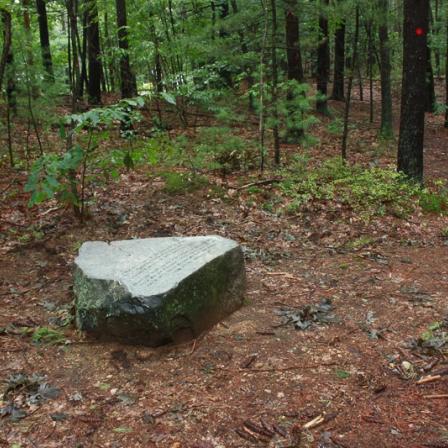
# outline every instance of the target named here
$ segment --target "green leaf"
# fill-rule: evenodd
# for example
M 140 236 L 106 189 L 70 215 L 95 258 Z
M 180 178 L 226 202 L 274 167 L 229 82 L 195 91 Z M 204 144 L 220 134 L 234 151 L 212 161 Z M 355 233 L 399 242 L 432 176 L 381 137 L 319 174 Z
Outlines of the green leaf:
M 177 104 L 176 101 L 175 97 L 171 94 L 166 92 L 162 92 L 161 95 L 161 96 L 166 102 L 170 104 L 175 105 Z
M 350 377 L 350 373 L 346 371 L 338 369 L 337 371 L 336 369 L 336 376 L 340 379 L 346 379 Z

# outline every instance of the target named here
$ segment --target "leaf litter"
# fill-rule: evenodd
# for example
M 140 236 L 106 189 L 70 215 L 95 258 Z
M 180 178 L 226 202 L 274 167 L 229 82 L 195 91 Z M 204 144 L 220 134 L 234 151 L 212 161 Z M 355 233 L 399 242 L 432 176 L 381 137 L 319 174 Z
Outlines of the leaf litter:
M 331 299 L 325 298 L 317 304 L 305 305 L 299 308 L 282 308 L 275 313 L 283 318 L 283 322 L 281 326 L 292 324 L 296 330 L 308 330 L 314 326 L 340 322 L 340 320 L 333 312 L 333 307 Z
M 16 421 L 21 419 L 27 416 L 27 413 L 23 407 L 40 406 L 44 401 L 57 399 L 61 392 L 58 388 L 54 387 L 47 383 L 45 377 L 37 374 L 30 375 L 23 373 L 18 373 L 10 376 L 5 382 L 5 389 L 2 396 L 2 401 L 7 404 L 0 408 L 0 416 L 5 417 L 9 416 L 11 420 Z

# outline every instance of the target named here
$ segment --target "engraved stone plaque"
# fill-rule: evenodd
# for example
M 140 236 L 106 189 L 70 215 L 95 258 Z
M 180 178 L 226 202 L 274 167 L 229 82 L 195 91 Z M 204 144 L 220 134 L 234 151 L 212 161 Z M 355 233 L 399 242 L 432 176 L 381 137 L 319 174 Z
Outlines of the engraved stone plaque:
M 88 242 L 83 244 L 75 261 L 75 275 L 76 319 L 79 329 L 110 339 L 120 339 L 140 344 L 155 345 L 195 336 L 241 306 L 243 300 L 245 285 L 244 261 L 240 246 L 234 241 L 217 236 L 152 238 L 110 242 Z

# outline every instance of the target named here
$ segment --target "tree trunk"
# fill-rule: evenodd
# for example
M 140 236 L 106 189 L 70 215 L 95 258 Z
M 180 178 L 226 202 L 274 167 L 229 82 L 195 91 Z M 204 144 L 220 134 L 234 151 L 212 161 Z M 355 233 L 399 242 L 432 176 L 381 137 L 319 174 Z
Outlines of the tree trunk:
M 332 99 L 340 101 L 344 101 L 344 79 L 345 57 L 345 22 L 343 19 L 337 28 L 335 33 L 334 66 L 334 79 L 333 86 Z
M 88 4 L 89 0 L 83 0 L 82 23 L 82 41 L 80 38 L 78 28 L 76 31 L 76 36 L 78 47 L 80 50 L 79 54 L 80 58 L 81 66 L 81 79 L 79 95 L 82 98 L 84 94 L 84 86 L 87 91 L 88 89 L 87 62 L 87 12 Z
M 445 120 L 444 127 L 448 129 L 448 6 L 447 4 L 446 11 L 446 44 L 445 65 Z
M 32 50 L 33 43 L 33 39 L 31 27 L 30 10 L 30 0 L 22 0 L 23 14 L 23 19 L 25 35 L 26 68 L 27 82 L 30 86 L 30 90 L 33 98 L 37 98 L 39 95 L 39 90 L 36 79 L 36 75 L 34 66 L 33 49 Z
M 8 57 L 11 52 L 12 36 L 12 20 L 11 13 L 5 9 L 0 9 L 3 29 L 3 46 L 1 58 L 0 63 L 0 92 L 1 90 L 8 60 Z
M 431 50 L 428 44 L 426 54 L 426 95 L 425 108 L 425 112 L 433 113 L 435 111 L 436 101 L 434 80 L 434 76 L 433 71 L 431 57 Z
M 87 31 L 86 29 L 87 37 L 88 71 L 88 96 L 89 104 L 101 104 L 101 82 L 102 68 L 100 48 L 99 20 L 96 0 L 89 0 L 86 4 L 87 12 Z
M 347 152 L 348 130 L 349 119 L 351 100 L 351 94 L 354 76 L 354 72 L 357 64 L 358 54 L 359 28 L 359 5 L 356 5 L 355 22 L 355 31 L 353 45 L 353 51 L 351 64 L 351 68 L 348 81 L 347 92 L 345 100 L 344 123 L 343 133 L 342 137 L 341 154 L 343 160 L 347 160 Z
M 300 83 L 304 83 L 304 75 L 299 40 L 299 20 L 296 14 L 297 4 L 297 0 L 287 0 L 285 3 L 285 24 L 286 38 L 287 68 L 288 80 L 294 80 Z
M 46 0 L 36 0 L 36 8 L 38 16 L 38 19 L 40 42 L 43 66 L 46 72 L 46 81 L 50 82 L 54 82 L 54 76 L 52 60 L 50 45 L 46 4 Z
M 130 66 L 128 34 L 127 25 L 126 0 L 116 0 L 117 27 L 118 29 L 118 43 L 121 51 L 120 64 L 121 86 L 121 94 L 122 98 L 129 98 L 137 95 L 137 91 L 136 78 Z
M 67 8 L 69 20 L 71 51 L 72 74 L 71 75 L 72 83 L 71 87 L 72 91 L 72 109 L 76 111 L 77 103 L 80 97 L 81 85 L 82 80 L 81 75 L 79 61 L 79 49 L 76 38 L 77 32 L 77 0 L 67 0 Z
M 274 124 L 273 127 L 274 149 L 274 159 L 276 166 L 280 165 L 280 144 L 279 135 L 278 112 L 278 107 L 277 103 L 278 99 L 278 76 L 277 53 L 277 25 L 276 4 L 276 0 L 271 0 L 272 35 L 271 48 L 272 52 L 271 56 L 272 68 L 272 112 Z
M 115 90 L 115 77 L 116 79 L 115 73 L 116 71 L 114 62 L 109 52 L 110 48 L 113 47 L 113 43 L 111 42 L 111 38 L 109 32 L 109 17 L 107 11 L 104 14 L 104 32 L 105 48 L 103 50 L 103 54 L 106 53 L 108 57 L 107 58 L 107 66 L 109 73 L 109 78 L 110 88 L 113 93 Z M 108 51 L 107 50 L 107 54 L 105 50 L 106 47 Z
M 298 83 L 304 83 L 304 78 L 299 39 L 299 20 L 296 13 L 297 7 L 297 0 L 288 0 L 285 4 L 285 26 L 286 38 L 287 74 L 288 80 L 296 81 Z M 291 128 L 287 129 L 287 141 L 296 143 L 300 141 L 304 134 L 303 130 L 302 123 L 293 124 L 295 125 Z M 287 104 L 287 109 L 288 117 L 292 117 L 298 111 L 294 110 L 298 107 L 294 104 Z M 294 93 L 289 90 L 287 97 L 288 102 L 292 102 L 294 98 Z
M 379 33 L 380 55 L 380 67 L 381 89 L 381 117 L 380 134 L 382 138 L 389 139 L 393 137 L 392 104 L 391 79 L 391 71 L 390 54 L 388 28 L 389 0 L 378 0 L 378 6 L 380 18 Z
M 439 35 L 441 28 L 439 20 L 440 20 L 439 7 L 439 0 L 435 0 L 435 11 L 433 27 L 433 31 L 435 35 Z M 438 45 L 434 50 L 435 62 L 437 79 L 440 80 L 441 78 L 441 64 L 440 49 Z
M 369 21 L 366 27 L 368 38 L 368 66 L 369 88 L 369 122 L 373 124 L 374 118 L 374 110 L 373 87 L 373 73 L 374 59 L 373 55 L 372 28 L 372 21 Z
M 329 44 L 328 26 L 327 9 L 329 0 L 321 0 L 320 5 L 319 26 L 320 34 L 319 38 L 320 40 L 317 52 L 317 92 L 319 96 L 316 102 L 316 107 L 317 111 L 328 116 L 327 93 L 330 61 Z
M 400 131 L 399 138 L 397 168 L 411 178 L 423 182 L 423 154 L 424 132 L 425 86 L 427 51 L 427 37 L 429 10 L 429 0 L 404 0 L 403 52 L 403 73 L 401 103 Z

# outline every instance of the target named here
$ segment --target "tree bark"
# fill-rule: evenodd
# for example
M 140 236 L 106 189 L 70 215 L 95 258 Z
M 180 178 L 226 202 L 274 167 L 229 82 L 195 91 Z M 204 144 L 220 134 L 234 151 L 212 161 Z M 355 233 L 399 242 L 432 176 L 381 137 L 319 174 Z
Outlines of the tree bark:
M 342 139 L 341 151 L 341 155 L 343 160 L 347 160 L 347 147 L 348 135 L 349 129 L 348 129 L 350 109 L 351 103 L 351 95 L 354 76 L 354 72 L 358 62 L 358 52 L 359 30 L 359 6 L 357 3 L 356 7 L 355 18 L 355 31 L 353 43 L 353 51 L 351 63 L 351 68 L 348 81 L 347 92 L 345 100 L 344 121 L 344 125 Z
M 33 49 L 32 50 L 33 43 L 33 39 L 31 27 L 30 10 L 30 0 L 22 0 L 23 14 L 23 19 L 25 35 L 26 70 L 25 68 L 27 80 L 30 86 L 30 91 L 33 98 L 37 98 L 39 95 L 39 89 L 37 83 L 35 70 L 34 66 Z
M 445 65 L 445 120 L 444 127 L 448 129 L 448 5 L 446 8 L 446 44 Z
M 274 124 L 273 127 L 274 149 L 274 159 L 276 166 L 280 165 L 280 142 L 279 135 L 278 112 L 278 107 L 277 103 L 278 99 L 278 76 L 277 53 L 277 23 L 276 4 L 276 0 L 271 0 L 272 35 L 271 47 L 272 67 L 272 112 Z
M 122 98 L 129 98 L 137 95 L 137 89 L 136 78 L 130 66 L 129 51 L 129 46 L 127 24 L 126 0 L 116 0 L 117 27 L 118 29 L 118 41 L 119 47 L 122 53 L 120 59 L 121 90 L 121 94 Z
M 340 101 L 344 101 L 344 79 L 345 57 L 345 22 L 343 19 L 337 28 L 335 33 L 334 66 L 334 79 L 333 84 L 332 99 Z
M 304 75 L 300 48 L 299 33 L 299 20 L 296 13 L 297 5 L 297 0 L 287 0 L 285 3 L 285 21 L 287 64 L 288 80 L 294 80 L 300 83 L 304 83 Z
M 425 112 L 433 113 L 435 111 L 436 103 L 435 89 L 434 80 L 434 76 L 431 58 L 431 49 L 428 44 L 426 54 L 426 95 L 425 108 Z
M 5 9 L 0 9 L 3 28 L 3 46 L 1 58 L 0 63 L 0 92 L 2 87 L 2 86 L 7 64 L 9 55 L 11 53 L 12 35 L 12 20 L 11 13 Z
M 71 56 L 72 72 L 71 76 L 72 102 L 72 108 L 74 112 L 77 107 L 77 102 L 80 98 L 81 86 L 82 82 L 79 61 L 79 48 L 76 37 L 77 33 L 77 0 L 67 0 L 67 9 L 69 21 L 69 30 L 71 49 Z
M 391 71 L 390 54 L 389 41 L 388 24 L 389 4 L 389 0 L 378 0 L 378 6 L 380 18 L 379 33 L 380 57 L 381 98 L 381 118 L 380 133 L 381 137 L 388 139 L 393 137 L 392 99 L 391 84 Z
M 320 97 L 316 102 L 316 107 L 317 111 L 323 114 L 328 115 L 327 95 L 328 89 L 329 70 L 330 60 L 329 44 L 328 25 L 327 11 L 326 9 L 329 3 L 329 0 L 321 0 L 320 5 L 321 9 L 319 17 L 320 42 L 319 42 L 317 54 L 317 92 Z
M 89 104 L 101 104 L 101 86 L 102 68 L 100 46 L 99 21 L 97 5 L 96 0 L 90 0 L 86 2 L 87 28 L 86 32 L 87 36 L 88 71 L 88 96 Z
M 427 51 L 427 37 L 429 10 L 429 0 L 404 0 L 403 50 L 403 73 L 401 103 L 400 131 L 399 138 L 397 168 L 411 178 L 423 182 L 423 158 L 425 103 L 425 86 Z
M 285 3 L 285 23 L 286 45 L 287 67 L 287 74 L 288 80 L 295 81 L 298 83 L 304 83 L 304 78 L 299 37 L 299 20 L 296 13 L 297 7 L 297 0 L 287 0 Z M 291 142 L 298 143 L 304 134 L 302 123 L 296 125 L 291 129 L 287 128 L 287 136 L 286 140 Z M 287 104 L 287 109 L 288 117 L 292 117 L 297 111 L 295 110 L 297 106 L 293 104 L 294 94 L 292 90 L 289 90 L 287 96 L 288 103 L 293 103 L 291 104 Z
M 38 19 L 40 42 L 43 66 L 46 72 L 46 81 L 53 83 L 55 79 L 54 80 L 54 76 L 52 58 L 50 44 L 46 4 L 46 0 L 36 0 L 36 8 L 38 16 Z

